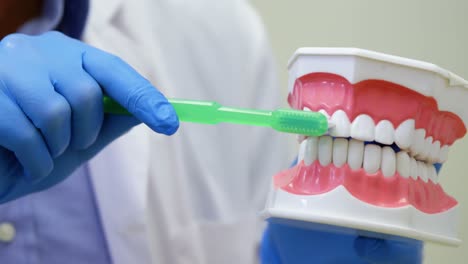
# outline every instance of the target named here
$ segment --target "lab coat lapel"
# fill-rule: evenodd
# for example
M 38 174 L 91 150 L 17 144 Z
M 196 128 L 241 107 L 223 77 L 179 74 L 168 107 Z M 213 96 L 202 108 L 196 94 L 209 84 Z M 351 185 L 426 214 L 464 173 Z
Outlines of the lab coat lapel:
M 124 136 L 115 141 L 89 162 L 89 170 L 95 193 L 98 208 L 100 212 L 101 220 L 112 258 L 114 263 L 135 263 L 135 259 L 140 263 L 150 263 L 150 254 L 146 226 L 146 199 L 148 176 L 149 148 L 148 143 L 149 129 L 141 125 L 132 130 Z M 92 1 L 88 26 L 85 32 L 84 40 L 92 45 L 103 48 L 111 52 L 118 54 L 125 60 L 138 64 L 132 53 L 121 53 L 127 48 L 128 36 L 113 25 L 112 20 L 117 14 L 122 3 L 121 0 Z

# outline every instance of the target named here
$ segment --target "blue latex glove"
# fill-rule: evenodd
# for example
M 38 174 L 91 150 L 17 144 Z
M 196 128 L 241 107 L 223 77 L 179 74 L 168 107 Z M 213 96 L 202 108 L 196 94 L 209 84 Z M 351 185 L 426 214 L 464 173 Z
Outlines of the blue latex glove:
M 20 34 L 9 35 L 0 42 L 0 203 L 48 188 L 64 179 L 76 168 L 99 152 L 102 148 L 137 124 L 143 122 L 156 132 L 171 135 L 177 130 L 179 123 L 174 110 L 163 95 L 148 81 L 127 64 L 117 57 L 70 38 L 58 32 L 50 32 L 40 36 L 28 36 Z M 103 91 L 127 109 L 135 117 L 105 115 L 103 111 L 102 98 Z
M 395 263 L 404 264 L 415 264 L 422 263 L 422 252 L 423 246 L 422 242 L 414 240 L 398 238 L 400 240 L 388 240 L 356 236 L 354 230 L 339 228 L 335 230 L 331 230 L 329 226 L 321 227 L 317 224 L 313 227 L 300 227 L 274 222 L 270 222 L 263 236 L 261 250 L 261 258 L 262 264 L 307 264 L 314 263 L 319 264 L 342 263 L 365 264 L 365 263 L 384 264 L 391 264 Z

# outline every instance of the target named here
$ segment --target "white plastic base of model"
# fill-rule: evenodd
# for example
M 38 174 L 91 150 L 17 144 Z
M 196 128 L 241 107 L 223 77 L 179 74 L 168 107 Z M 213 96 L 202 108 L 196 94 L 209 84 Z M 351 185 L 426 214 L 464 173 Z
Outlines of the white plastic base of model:
M 272 190 L 265 209 L 262 214 L 266 218 L 272 217 L 318 223 L 374 232 L 399 236 L 430 242 L 434 242 L 454 246 L 458 246 L 461 242 L 457 237 L 456 229 L 458 218 L 458 206 L 439 214 L 427 214 L 420 211 L 411 206 L 407 206 L 398 208 L 385 208 L 372 205 L 363 202 L 357 199 L 348 192 L 343 186 L 342 185 L 330 192 L 318 195 L 295 195 L 284 191 L 280 189 Z
M 448 71 L 430 63 L 404 58 L 371 51 L 353 48 L 300 48 L 295 52 L 288 65 L 289 73 L 289 81 L 288 86 L 291 93 L 296 79 L 304 75 L 315 72 L 323 72 L 336 74 L 343 77 L 353 84 L 368 79 L 376 79 L 383 80 L 399 84 L 427 96 L 434 97 L 437 101 L 440 110 L 449 111 L 458 115 L 468 128 L 468 111 L 466 111 L 466 103 L 468 100 L 468 82 L 460 77 Z

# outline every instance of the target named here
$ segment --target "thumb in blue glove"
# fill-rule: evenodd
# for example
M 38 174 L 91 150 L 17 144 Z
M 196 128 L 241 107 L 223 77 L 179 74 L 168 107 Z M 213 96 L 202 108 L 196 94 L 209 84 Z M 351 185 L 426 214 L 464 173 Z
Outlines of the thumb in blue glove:
M 20 34 L 9 35 L 0 42 L 0 203 L 8 201 L 49 187 L 61 181 L 80 165 L 92 157 L 108 144 L 137 124 L 143 122 L 156 132 L 171 135 L 178 129 L 178 120 L 174 110 L 167 100 L 152 84 L 119 58 L 56 32 L 51 32 L 38 36 L 28 36 Z M 135 117 L 104 115 L 102 101 L 103 91 L 127 109 Z

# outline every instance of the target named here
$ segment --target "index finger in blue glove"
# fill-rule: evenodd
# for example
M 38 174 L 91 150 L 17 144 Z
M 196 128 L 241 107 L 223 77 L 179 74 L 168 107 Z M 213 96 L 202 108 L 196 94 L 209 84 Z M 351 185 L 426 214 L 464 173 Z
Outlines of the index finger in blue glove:
M 149 81 L 139 74 L 130 66 L 118 57 L 90 47 L 83 55 L 83 67 L 100 85 L 106 93 L 124 107 L 138 119 L 146 124 L 156 132 L 168 135 L 175 133 L 178 128 L 179 122 L 175 110 L 167 100 Z
M 375 238 L 361 237 L 356 238 L 354 246 L 357 254 L 363 259 L 371 263 L 380 264 L 394 263 L 407 264 L 413 264 L 422 263 L 423 242 L 417 240 L 399 241 L 387 240 Z

